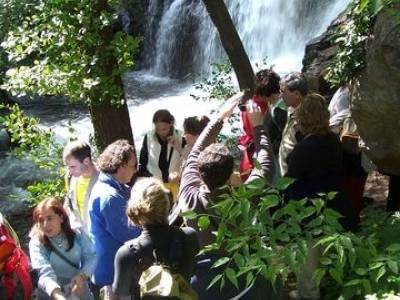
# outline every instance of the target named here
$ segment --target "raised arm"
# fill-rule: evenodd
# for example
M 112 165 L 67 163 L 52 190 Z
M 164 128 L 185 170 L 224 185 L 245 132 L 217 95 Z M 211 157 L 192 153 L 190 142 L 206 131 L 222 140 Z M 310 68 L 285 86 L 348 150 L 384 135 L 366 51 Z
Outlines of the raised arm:
M 274 169 L 273 156 L 272 145 L 270 140 L 268 134 L 267 130 L 263 124 L 264 117 L 259 107 L 253 101 L 249 101 L 247 105 L 247 110 L 249 119 L 251 124 L 253 128 L 253 132 L 255 149 L 255 153 L 254 157 L 260 166 L 258 169 L 256 164 L 246 181 L 247 183 L 258 178 L 266 178 L 270 183 L 272 179 L 275 171 Z

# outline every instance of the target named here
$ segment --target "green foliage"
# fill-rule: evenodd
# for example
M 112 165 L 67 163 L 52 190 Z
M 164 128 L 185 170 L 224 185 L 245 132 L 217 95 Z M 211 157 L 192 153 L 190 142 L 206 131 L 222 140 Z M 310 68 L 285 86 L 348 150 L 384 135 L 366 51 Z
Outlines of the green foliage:
M 319 194 L 316 198 L 284 202 L 280 194 L 294 181 L 289 178 L 283 178 L 272 188 L 263 179 L 232 189 L 220 196 L 210 209 L 210 215 L 203 214 L 199 215 L 191 212 L 185 214 L 186 219 L 199 217 L 198 224 L 202 231 L 211 223 L 207 219 L 211 217 L 219 221 L 219 228 L 214 232 L 215 242 L 203 248 L 202 252 L 218 250 L 224 251 L 225 255 L 214 263 L 214 268 L 223 266 L 221 273 L 211 281 L 210 285 L 217 284 L 223 286 L 227 281 L 236 286 L 241 277 L 248 286 L 254 283 L 257 277 L 261 276 L 273 284 L 279 281 L 285 282 L 290 276 L 300 276 L 299 271 L 306 258 L 310 245 L 321 247 L 323 253 L 320 259 L 320 265 L 313 276 L 318 285 L 323 281 L 328 299 L 361 299 L 367 295 L 375 293 L 377 297 L 381 297 L 386 293 L 399 292 L 400 280 L 400 214 L 389 217 L 385 212 L 371 212 L 363 222 L 359 233 L 345 232 L 339 223 L 340 214 L 326 206 L 338 193 Z
M 369 211 L 367 219 L 362 223 L 362 227 L 359 233 L 355 234 L 351 233 L 339 234 L 320 240 L 319 243 L 325 247 L 324 258 L 320 267 L 317 272 L 326 274 L 334 280 L 335 284 L 329 294 L 342 297 L 346 299 L 363 297 L 366 295 L 374 293 L 379 298 L 383 297 L 385 293 L 395 292 L 399 292 L 400 280 L 399 274 L 400 254 L 400 215 L 388 216 L 387 212 L 379 211 Z M 336 286 L 340 285 L 340 291 Z
M 328 69 L 325 79 L 333 86 L 340 86 L 348 82 L 359 74 L 365 68 L 366 60 L 366 48 L 367 42 L 371 34 L 372 26 L 374 20 L 377 14 L 383 9 L 387 9 L 398 0 L 352 0 L 348 8 L 347 16 L 347 20 L 337 28 L 333 35 L 334 44 L 338 45 L 338 50 Z M 397 10 L 396 16 L 400 16 Z
M 13 154 L 21 158 L 31 158 L 37 166 L 46 172 L 46 177 L 43 181 L 31 184 L 26 188 L 30 194 L 30 199 L 32 203 L 36 203 L 48 196 L 64 197 L 65 188 L 62 164 L 62 146 L 55 141 L 51 131 L 40 128 L 38 119 L 25 116 L 18 105 L 8 106 L 0 105 L 0 109 L 8 108 L 10 112 L 7 116 L 0 117 L 0 122 L 7 130 L 11 136 L 11 140 L 14 145 Z
M 27 1 L 24 6 L 30 6 L 30 15 L 19 21 L 19 26 L 9 32 L 2 46 L 8 54 L 8 59 L 16 66 L 7 71 L 7 83 L 3 86 L 13 93 L 22 94 L 26 93 L 31 94 L 51 95 L 60 94 L 67 95 L 72 101 L 81 100 L 89 104 L 94 101 L 120 104 L 123 98 L 122 86 L 120 82 L 120 75 L 133 66 L 133 56 L 138 46 L 139 40 L 117 30 L 116 25 L 117 16 L 110 8 L 117 1 L 108 1 L 86 0 L 82 1 L 54 0 L 38 0 L 33 8 Z M 14 4 L 17 0 L 9 1 L 10 5 Z

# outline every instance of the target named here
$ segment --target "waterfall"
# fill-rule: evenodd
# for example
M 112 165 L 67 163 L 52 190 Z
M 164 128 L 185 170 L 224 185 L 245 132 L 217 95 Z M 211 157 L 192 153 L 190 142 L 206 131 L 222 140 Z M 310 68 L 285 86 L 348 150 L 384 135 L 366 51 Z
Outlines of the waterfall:
M 350 0 L 225 0 L 226 4 L 249 57 L 252 62 L 261 62 L 266 56 L 268 65 L 275 64 L 278 71 L 300 70 L 305 46 L 308 41 L 322 33 L 334 18 L 346 8 Z M 202 1 L 188 0 L 150 0 L 147 11 L 148 21 L 145 42 L 146 60 L 145 64 L 152 74 L 159 76 L 182 78 L 191 74 L 196 75 L 209 72 L 210 63 L 219 61 L 224 58 L 224 52 L 215 29 L 210 20 Z

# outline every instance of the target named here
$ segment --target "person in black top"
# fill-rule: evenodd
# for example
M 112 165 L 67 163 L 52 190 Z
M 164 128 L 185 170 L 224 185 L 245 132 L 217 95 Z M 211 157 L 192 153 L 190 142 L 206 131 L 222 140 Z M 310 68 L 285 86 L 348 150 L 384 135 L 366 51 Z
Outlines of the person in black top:
M 189 281 L 195 266 L 195 257 L 198 252 L 199 248 L 196 232 L 191 227 L 181 228 L 168 225 L 167 219 L 171 201 L 170 191 L 164 188 L 163 183 L 159 180 L 155 178 L 142 178 L 137 181 L 132 190 L 132 195 L 127 208 L 127 214 L 131 222 L 143 228 L 141 235 L 137 238 L 127 242 L 118 251 L 115 258 L 115 272 L 113 286 L 113 291 L 117 296 L 134 300 L 140 299 L 140 289 L 139 282 L 142 272 L 154 264 L 156 259 L 154 253 L 156 253 L 157 260 L 169 265 L 173 264 L 171 255 L 173 255 L 176 272 L 180 274 Z

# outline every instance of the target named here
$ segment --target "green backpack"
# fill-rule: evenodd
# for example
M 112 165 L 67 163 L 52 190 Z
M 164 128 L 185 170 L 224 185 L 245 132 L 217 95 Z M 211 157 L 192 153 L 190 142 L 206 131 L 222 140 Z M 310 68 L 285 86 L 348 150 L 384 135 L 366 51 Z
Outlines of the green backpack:
M 160 261 L 155 250 L 153 252 L 155 262 L 150 267 L 143 271 L 139 281 L 141 299 L 147 296 L 163 299 L 161 298 L 188 300 L 198 300 L 198 296 L 189 283 L 182 275 L 175 271 L 178 265 L 180 257 L 179 257 L 183 247 L 182 242 L 178 237 L 178 232 L 174 232 L 169 252 L 168 264 Z

